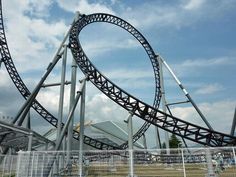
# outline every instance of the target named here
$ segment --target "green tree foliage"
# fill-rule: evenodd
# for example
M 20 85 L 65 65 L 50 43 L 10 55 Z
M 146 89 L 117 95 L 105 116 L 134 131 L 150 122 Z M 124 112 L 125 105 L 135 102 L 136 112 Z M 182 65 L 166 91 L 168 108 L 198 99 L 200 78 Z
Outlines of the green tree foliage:
M 170 148 L 178 148 L 178 146 L 181 147 L 181 143 L 182 144 L 180 140 L 177 138 L 175 134 L 172 134 L 169 140 L 169 144 Z
M 165 149 L 166 147 L 166 143 L 164 141 L 161 146 L 162 149 Z

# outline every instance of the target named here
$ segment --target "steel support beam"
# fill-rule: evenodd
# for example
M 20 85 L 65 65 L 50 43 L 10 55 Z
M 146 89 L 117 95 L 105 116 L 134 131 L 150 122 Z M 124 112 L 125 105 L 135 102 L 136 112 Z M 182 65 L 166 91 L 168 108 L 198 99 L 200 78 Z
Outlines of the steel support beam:
M 17 114 L 12 123 L 14 123 L 15 124 L 19 118 L 17 125 L 22 125 L 23 122 L 30 108 L 38 93 L 43 83 L 46 79 L 50 73 L 61 57 L 61 54 L 63 53 L 58 53 L 54 58 L 52 62 L 49 65 L 44 75 L 43 75 L 41 79 L 27 100 L 23 105 Z
M 57 140 L 56 144 L 58 144 L 58 138 L 60 137 L 62 125 L 63 114 L 64 96 L 65 81 L 66 69 L 67 53 L 67 47 L 68 46 L 64 45 L 64 50 L 62 63 L 61 78 L 60 93 L 59 104 L 58 115 L 57 132 Z M 60 147 L 59 148 L 60 150 Z
M 166 104 L 167 106 L 167 104 L 165 96 L 164 79 L 163 74 L 162 61 L 161 63 L 160 57 L 157 56 L 157 60 L 159 64 L 160 74 L 160 82 L 161 98 L 162 108 L 164 113 L 168 112 L 167 111 Z M 168 156 L 170 154 L 169 139 L 169 134 L 166 130 L 165 132 L 165 136 L 166 152 Z
M 235 132 L 236 122 L 236 107 L 235 110 L 232 124 L 230 135 L 233 136 L 234 136 Z
M 84 122 L 85 116 L 85 100 L 86 88 L 86 84 L 85 82 L 84 88 L 82 92 L 81 98 L 80 113 L 80 132 L 79 130 L 80 135 L 78 136 L 80 136 L 79 141 L 79 175 L 80 177 L 84 177 L 85 173 L 84 175 L 83 166 L 83 149 L 84 151 L 83 147 L 84 143 L 83 144 L 84 136 L 84 124 L 85 120 Z
M 21 115 L 21 119 L 20 119 L 18 124 L 16 125 L 21 125 L 29 109 L 29 108 L 32 104 L 32 103 L 35 99 L 40 89 L 47 77 L 50 73 L 58 61 L 60 59 L 63 52 L 61 52 L 64 45 L 66 41 L 67 40 L 70 33 L 71 29 L 73 25 L 71 25 L 67 32 L 66 32 L 65 36 L 62 41 L 59 47 L 54 56 L 53 60 L 48 66 L 46 70 L 41 79 L 31 94 L 28 98 L 27 100 L 20 109 L 13 121 L 12 123 L 16 123 L 20 117 Z M 78 19 L 77 14 L 72 24 L 74 24 L 74 22 Z
M 74 104 L 75 99 L 76 83 L 77 67 L 77 65 L 74 59 L 72 60 L 71 73 L 71 82 L 70 97 L 70 101 L 69 110 L 71 110 L 71 109 Z M 72 147 L 73 136 L 74 122 L 74 116 L 73 114 L 70 122 L 70 123 L 68 127 L 67 142 L 67 165 L 71 165 L 70 163 L 70 159 Z
M 206 118 L 200 110 L 196 104 L 193 100 L 190 95 L 180 81 L 174 73 L 170 67 L 163 58 L 159 55 L 157 56 L 159 59 L 164 65 L 172 76 L 177 83 L 178 85 L 181 89 L 185 95 L 191 103 L 192 105 L 195 109 L 199 115 L 205 123 L 210 130 L 213 130 L 212 126 L 210 124 L 207 120 Z
M 187 101 L 183 101 L 171 103 L 166 104 L 166 106 L 168 106 L 180 104 L 189 103 L 190 101 L 188 99 Z
M 42 88 L 44 88 L 56 86 L 61 86 L 61 82 L 57 83 L 45 84 L 44 85 L 43 83 Z M 72 83 L 69 81 L 64 81 L 64 85 L 68 85 Z
M 31 121 L 30 108 L 29 111 L 27 115 L 26 126 L 26 128 L 31 129 Z
M 144 149 L 147 149 L 147 145 L 146 136 L 147 135 L 143 134 L 143 143 Z
M 28 151 L 31 151 L 32 149 L 33 133 L 34 132 L 30 132 L 28 136 Z
M 76 107 L 81 95 L 82 95 L 82 91 L 83 91 L 86 80 L 87 79 L 83 79 L 82 82 L 81 86 L 75 98 L 74 103 L 71 108 L 68 115 L 66 122 L 61 132 L 58 142 L 58 144 L 56 144 L 55 149 L 55 153 L 51 160 L 48 162 L 47 167 L 43 173 L 43 177 L 48 177 L 52 168 L 53 165 L 56 159 L 58 152 L 59 149 L 61 145 L 63 139 L 65 135 L 68 130 L 68 128 L 74 114 L 74 112 L 76 108 Z

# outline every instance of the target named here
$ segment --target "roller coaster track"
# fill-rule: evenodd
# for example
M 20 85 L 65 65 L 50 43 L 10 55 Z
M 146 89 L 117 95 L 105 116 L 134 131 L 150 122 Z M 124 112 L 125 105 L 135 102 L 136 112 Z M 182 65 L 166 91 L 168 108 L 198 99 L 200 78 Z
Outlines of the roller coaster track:
M 1 59 L 5 66 L 12 80 L 16 87 L 24 98 L 27 99 L 30 95 L 31 94 L 29 90 L 22 80 L 19 74 L 18 73 L 16 68 L 11 57 L 10 52 L 8 47 L 3 23 L 2 7 L 2 3 L 0 0 L 0 48 L 0 52 L 2 57 Z M 32 103 L 32 108 L 39 114 L 47 121 L 52 125 L 56 127 L 58 122 L 57 118 L 55 117 L 45 108 L 36 100 Z M 84 138 L 84 143 L 93 147 L 97 149 L 119 149 L 119 147 L 116 147 L 112 145 L 108 144 L 105 143 L 92 138 L 85 135 Z M 77 140 L 79 140 L 79 132 L 78 132 L 74 130 L 73 133 L 73 138 Z M 63 122 L 62 124 L 62 128 L 64 126 Z
M 198 143 L 204 145 L 215 147 L 215 146 L 219 146 L 236 145 L 236 137 L 231 136 L 223 133 L 208 129 L 183 120 L 163 112 L 145 103 L 123 90 L 111 81 L 100 72 L 92 63 L 86 55 L 83 50 L 79 40 L 79 35 L 81 31 L 85 26 L 95 22 L 101 22 L 110 23 L 119 26 L 127 31 L 135 37 L 141 44 L 145 49 L 150 58 L 154 61 L 156 61 L 156 57 L 161 57 L 155 55 L 151 48 L 143 36 L 133 28 L 130 24 L 123 20 L 115 16 L 108 14 L 96 13 L 98 14 L 84 15 L 78 20 L 72 27 L 69 39 L 69 44 L 74 58 L 82 71 L 95 86 L 107 96 L 112 100 L 125 109 L 131 113 L 152 124 L 160 128 L 184 138 Z M 158 65 L 157 61 L 154 65 Z
M 3 62 L 8 72 L 10 77 L 18 90 L 25 99 L 27 100 L 31 94 L 31 93 L 21 78 L 13 62 L 7 43 L 4 27 L 2 9 L 2 1 L 0 0 L 0 44 L 1 62 Z M 159 106 L 161 97 L 159 83 L 159 68 L 157 63 L 156 65 L 156 60 L 154 56 L 154 53 L 150 46 L 147 42 L 144 36 L 142 40 L 145 40 L 148 45 L 149 46 L 143 45 L 143 46 L 147 52 L 151 51 L 152 52 L 149 56 L 154 69 L 155 83 L 156 84 L 154 100 L 153 107 L 157 108 Z M 40 115 L 53 126 L 57 127 L 58 122 L 57 118 L 53 115 L 36 100 L 34 100 L 31 107 Z M 128 145 L 128 142 L 126 142 L 121 145 L 117 147 L 113 145 L 107 144 L 105 143 L 92 138 L 85 135 L 84 138 L 84 143 L 93 147 L 97 149 L 126 149 Z M 142 126 L 135 134 L 133 137 L 133 142 L 136 142 L 145 132 L 149 127 L 152 124 L 149 122 L 145 122 Z M 74 130 L 73 133 L 73 138 L 77 140 L 79 140 L 79 132 Z M 133 27 L 132 26 L 132 30 L 136 31 L 141 37 L 142 35 Z M 62 124 L 62 128 L 64 126 L 63 122 Z

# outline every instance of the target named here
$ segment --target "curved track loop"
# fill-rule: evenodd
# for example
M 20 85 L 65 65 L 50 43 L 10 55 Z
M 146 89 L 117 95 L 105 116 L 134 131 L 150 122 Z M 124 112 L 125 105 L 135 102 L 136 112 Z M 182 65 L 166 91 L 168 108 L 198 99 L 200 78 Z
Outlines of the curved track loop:
M 10 52 L 8 47 L 4 29 L 3 21 L 2 8 L 2 1 L 0 0 L 0 47 L 1 59 L 5 65 L 6 68 L 13 82 L 23 97 L 26 99 L 30 96 L 30 92 L 24 83 L 19 75 L 11 57 Z M 32 106 L 36 112 L 37 112 L 47 121 L 52 125 L 56 127 L 57 127 L 58 121 L 56 117 L 55 117 L 49 112 L 36 100 L 32 103 Z M 84 138 L 84 143 L 93 147 L 97 149 L 120 149 L 120 147 L 118 147 L 108 144 L 102 142 L 92 138 L 85 135 Z M 79 140 L 79 132 L 78 132 L 74 130 L 73 134 L 73 138 Z M 62 124 L 63 128 L 64 124 Z
M 69 40 L 70 40 L 70 47 L 74 58 L 82 71 L 95 86 L 116 103 L 124 108 L 131 113 L 154 125 L 163 129 L 167 131 L 200 144 L 211 146 L 217 146 L 236 145 L 236 137 L 231 136 L 223 133 L 214 131 L 191 123 L 180 119 L 173 116 L 165 113 L 141 101 L 120 88 L 103 75 L 91 62 L 84 52 L 80 44 L 79 39 L 79 34 L 82 29 L 87 25 L 94 22 L 102 22 L 111 23 L 119 26 L 130 32 L 142 45 L 145 49 L 150 58 L 155 59 L 154 52 L 149 50 L 151 48 L 143 36 L 137 31 L 128 23 L 121 19 L 115 16 L 107 14 L 102 14 L 100 13 L 98 14 L 85 15 L 74 24 L 72 28 Z
M 2 8 L 2 4 L 1 0 L 0 1 L 0 48 L 0 52 L 2 57 L 2 61 L 3 61 L 10 76 L 13 82 L 19 91 L 25 99 L 28 99 L 31 93 L 30 92 L 22 80 L 17 71 L 10 54 L 9 47 L 8 49 L 4 28 L 3 21 Z M 154 54 L 153 50 L 149 50 L 152 51 L 152 59 L 150 58 L 153 65 L 155 81 L 155 93 L 153 107 L 157 108 L 159 106 L 161 97 L 159 83 L 160 82 L 159 77 L 159 70 L 158 65 L 154 64 L 157 62 L 154 59 Z M 84 143 L 89 145 L 98 149 L 126 149 L 128 145 L 128 141 L 122 144 L 118 147 L 114 147 L 113 145 L 109 145 L 105 143 L 96 140 L 86 136 L 84 138 Z M 49 112 L 48 112 L 36 99 L 32 105 L 32 106 L 41 116 L 51 124 L 56 127 L 57 127 L 58 120 Z M 136 142 L 146 131 L 150 126 L 152 124 L 148 122 L 145 122 L 138 131 L 134 134 L 133 138 L 133 142 Z M 79 140 L 79 132 L 75 131 L 74 132 L 74 138 L 78 140 Z M 63 123 L 62 126 L 64 125 Z

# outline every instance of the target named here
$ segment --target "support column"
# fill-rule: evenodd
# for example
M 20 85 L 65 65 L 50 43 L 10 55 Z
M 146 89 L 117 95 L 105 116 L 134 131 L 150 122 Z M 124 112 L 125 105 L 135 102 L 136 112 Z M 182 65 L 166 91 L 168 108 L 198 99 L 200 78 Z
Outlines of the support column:
M 166 113 L 167 110 L 166 105 L 167 105 L 165 95 L 164 83 L 163 72 L 162 63 L 160 59 L 161 58 L 157 56 L 157 61 L 159 62 L 160 76 L 160 82 L 161 98 L 162 108 L 164 113 Z M 169 139 L 169 134 L 166 130 L 165 132 L 165 136 L 166 152 L 168 156 L 170 154 Z
M 85 98 L 86 88 L 86 84 L 85 82 L 84 88 L 82 92 L 81 98 L 80 113 L 80 132 L 79 130 L 80 135 L 78 136 L 80 136 L 79 141 L 79 175 L 80 177 L 84 177 L 83 164 L 83 149 L 84 151 L 83 147 L 84 143 L 83 144 L 84 134 L 84 127 L 85 111 Z
M 145 134 L 143 134 L 143 141 L 144 149 L 147 149 L 147 143 Z
M 33 133 L 31 132 L 30 131 L 28 138 L 28 151 L 31 151 L 32 149 Z
M 71 108 L 65 124 L 61 132 L 61 134 L 59 138 L 58 143 L 55 148 L 55 155 L 53 155 L 53 158 L 48 162 L 47 166 L 47 170 L 44 171 L 43 177 L 48 177 L 54 162 L 56 159 L 58 152 L 59 148 L 61 145 L 63 138 L 66 133 L 68 129 L 68 127 L 70 123 L 75 110 L 78 102 L 80 98 L 81 94 L 82 90 L 83 92 L 84 85 L 86 81 L 86 79 L 84 79 L 78 92 L 77 93 L 74 103 Z
M 55 151 L 58 151 L 60 146 L 61 146 L 62 141 L 64 136 L 65 135 L 67 130 L 68 130 L 69 125 L 71 121 L 75 110 L 78 102 L 80 98 L 81 94 L 81 93 L 83 90 L 86 80 L 84 79 L 78 92 L 77 91 L 77 95 L 75 99 L 74 103 L 71 108 L 65 124 L 61 132 L 60 139 L 59 137 L 58 143 L 55 148 Z
M 233 136 L 234 136 L 235 132 L 236 122 L 236 107 L 235 110 L 232 124 L 230 135 Z
M 156 141 L 156 147 L 157 149 L 161 149 L 161 144 L 159 131 L 158 127 L 155 126 L 154 129 L 155 127 Z
M 27 100 L 23 105 L 17 114 L 12 123 L 15 124 L 19 118 L 20 118 L 18 125 L 21 125 L 33 101 L 37 95 L 41 87 L 49 74 L 57 63 L 59 59 L 60 59 L 62 54 L 61 49 L 62 51 L 63 46 L 68 38 L 69 34 L 73 24 L 74 24 L 75 20 L 74 20 L 71 26 L 66 33 L 64 38 L 61 43 L 57 51 L 54 56 L 53 60 L 48 66 L 46 70 L 44 75 L 43 75 L 41 79 L 31 94 L 28 98 Z M 77 19 L 77 16 L 74 18 Z M 21 118 L 19 117 L 21 116 Z
M 56 144 L 59 144 L 59 139 L 61 132 L 62 125 L 63 113 L 64 97 L 65 81 L 66 69 L 67 53 L 67 45 L 62 46 L 64 47 L 62 63 L 61 75 L 60 92 L 59 103 L 58 116 L 57 131 L 57 135 Z M 58 174 L 59 168 L 59 160 L 58 156 L 56 162 L 55 160 L 54 169 L 54 174 Z M 61 150 L 62 149 L 60 145 L 59 150 Z
M 26 128 L 31 129 L 31 122 L 30 109 L 27 115 L 26 126 Z
M 65 81 L 66 69 L 67 53 L 67 47 L 68 46 L 64 45 L 64 50 L 62 64 L 61 79 L 60 94 L 59 103 L 58 116 L 57 133 L 57 142 L 56 142 L 58 145 L 58 138 L 60 137 L 61 129 L 63 127 L 61 127 L 63 116 L 63 111 L 64 95 Z M 60 147 L 59 149 L 61 149 Z
M 70 104 L 69 109 L 70 111 L 74 103 L 75 99 L 76 83 L 77 67 L 76 61 L 73 58 L 72 62 L 71 77 L 71 82 L 70 99 Z M 70 152 L 72 149 L 73 134 L 74 118 L 74 114 L 73 114 L 69 125 L 68 127 L 67 144 L 67 164 L 70 165 L 70 154 L 71 154 Z

